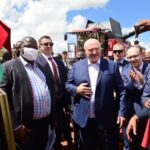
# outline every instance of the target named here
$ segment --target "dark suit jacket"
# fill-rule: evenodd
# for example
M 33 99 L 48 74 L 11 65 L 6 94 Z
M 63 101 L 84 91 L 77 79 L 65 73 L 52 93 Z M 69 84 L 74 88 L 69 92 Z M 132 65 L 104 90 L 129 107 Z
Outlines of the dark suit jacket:
M 31 121 L 33 116 L 33 98 L 31 86 L 29 78 L 25 69 L 19 58 L 18 59 L 9 61 L 3 64 L 3 78 L 1 82 L 0 83 L 0 88 L 4 90 L 6 93 L 7 94 L 10 107 L 10 111 L 12 119 L 12 123 L 14 128 L 20 126 L 18 125 L 23 124 Z M 53 93 L 50 91 L 51 96 L 53 97 Z M 51 86 L 52 85 L 48 85 L 50 89 Z
M 130 64 L 128 63 L 130 62 L 125 59 L 124 58 L 121 64 L 122 67 L 126 66 L 128 64 Z
M 139 119 L 142 119 L 150 117 L 150 109 L 145 108 L 141 108 L 143 109 L 135 114 L 137 115 Z
M 141 97 L 142 101 L 142 105 L 147 99 L 148 98 L 150 98 L 150 69 L 149 70 L 147 75 L 147 79 L 143 90 L 142 99 Z M 150 68 L 150 65 L 149 63 L 148 66 Z
M 62 109 L 62 107 L 66 107 L 71 100 L 70 101 L 70 97 L 65 88 L 65 84 L 67 77 L 67 70 L 62 61 L 59 60 L 54 58 L 54 59 L 57 64 L 58 69 L 61 83 L 61 90 L 62 96 L 59 101 L 55 99 L 55 95 L 54 97 L 55 101 L 54 102 L 54 109 L 53 107 L 54 113 L 54 118 L 59 119 L 57 115 L 59 110 L 57 109 Z M 44 73 L 48 82 L 50 82 L 54 83 L 54 79 L 53 74 L 49 65 L 46 59 L 41 55 L 37 58 L 37 60 L 36 61 L 38 65 Z M 54 84 L 52 88 L 51 86 L 51 89 L 54 93 Z
M 115 62 L 106 60 L 105 59 L 101 59 L 99 68 L 100 68 L 98 76 L 96 89 L 95 98 L 95 111 L 97 123 L 100 127 L 105 128 L 113 128 L 114 125 L 116 125 L 117 114 L 116 111 L 117 104 L 114 98 L 114 91 L 116 91 L 119 93 L 120 107 L 118 111 L 117 109 L 118 115 L 119 116 L 125 116 L 126 107 L 125 98 L 124 100 L 125 90 L 124 85 L 117 65 Z M 74 121 L 82 127 L 85 127 L 89 116 L 89 111 L 90 101 L 85 98 L 81 96 L 77 95 L 77 86 L 78 86 L 82 83 L 88 83 L 90 86 L 90 82 L 88 70 L 88 63 L 87 59 L 84 59 L 74 64 L 72 69 L 69 71 L 68 75 L 68 79 L 66 83 L 66 87 L 67 91 L 71 93 L 74 97 L 75 102 L 74 103 L 73 110 L 73 114 L 72 116 Z
M 142 88 L 140 89 L 138 89 L 132 81 L 129 75 L 129 71 L 133 69 L 132 68 L 131 64 L 126 65 L 121 74 L 126 88 L 126 92 L 127 106 L 127 113 L 129 118 L 134 114 L 141 110 L 142 108 L 141 99 L 142 93 L 143 95 L 143 90 L 148 80 L 148 74 L 150 67 L 147 63 L 143 63 L 143 65 L 142 72 L 141 72 L 145 81 L 145 82 Z

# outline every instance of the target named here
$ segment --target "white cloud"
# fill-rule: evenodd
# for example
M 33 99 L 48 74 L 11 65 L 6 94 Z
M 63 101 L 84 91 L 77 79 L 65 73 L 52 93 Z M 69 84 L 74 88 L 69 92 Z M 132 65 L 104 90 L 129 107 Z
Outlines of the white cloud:
M 66 19 L 67 17 L 67 13 L 72 10 L 78 10 L 82 9 L 93 8 L 103 7 L 110 1 L 108 0 L 87 0 L 81 0 L 72 1 L 68 0 L 32 0 L 28 1 L 24 0 L 1 0 L 0 9 L 0 19 L 4 21 L 12 30 L 11 31 L 11 36 L 12 44 L 17 41 L 22 39 L 25 36 L 29 35 L 34 37 L 38 40 L 39 37 L 46 34 L 51 36 L 55 44 L 54 49 L 54 51 L 61 51 L 65 49 L 67 44 L 64 41 L 64 34 L 69 28 L 69 30 L 74 29 L 80 27 L 84 24 L 86 19 L 82 16 L 79 15 L 73 18 L 71 23 L 69 24 L 68 24 Z
M 85 28 L 85 27 L 87 20 L 86 18 L 80 15 L 75 16 L 72 20 L 72 21 L 68 26 L 68 31 L 71 31 L 72 29 Z

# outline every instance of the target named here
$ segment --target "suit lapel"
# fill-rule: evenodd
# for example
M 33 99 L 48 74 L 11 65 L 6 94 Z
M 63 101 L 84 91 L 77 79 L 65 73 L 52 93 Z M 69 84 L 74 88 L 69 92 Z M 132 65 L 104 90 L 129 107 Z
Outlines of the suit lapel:
M 149 68 L 147 66 L 149 65 L 147 63 L 143 63 L 142 73 L 143 75 L 147 75 Z
M 147 78 L 148 72 L 150 68 L 149 68 L 147 63 L 143 63 L 142 74 L 145 81 L 144 84 L 144 86 L 147 81 Z
M 86 60 L 82 63 L 84 63 L 83 66 L 86 66 L 81 69 L 83 70 L 81 71 L 86 72 L 85 74 L 85 78 L 88 80 L 86 82 L 90 85 L 91 85 L 90 80 L 89 74 L 89 70 L 88 67 L 89 69 L 88 63 L 88 59 L 84 59 Z
M 106 63 L 104 59 L 101 59 L 100 62 L 99 67 L 99 71 L 97 81 L 97 85 L 99 83 L 102 77 L 103 73 L 106 68 L 104 67 L 106 67 Z
M 25 69 L 19 58 L 17 59 L 16 60 L 14 64 L 14 66 L 18 71 L 19 73 L 20 71 L 21 76 L 25 77 L 26 80 L 29 80 L 29 78 Z
M 50 77 L 54 80 L 53 74 L 51 69 L 48 63 L 45 58 L 41 55 L 39 58 L 40 62 L 41 61 L 40 65 L 41 64 L 45 70 L 46 75 L 49 75 L 50 73 Z
M 82 62 L 76 62 L 79 63 L 79 67 L 78 67 L 80 71 L 80 75 L 82 78 L 82 82 L 87 83 L 90 85 L 91 85 L 90 80 L 89 74 L 89 70 L 88 59 L 87 58 L 83 60 L 80 61 Z
M 24 84 L 25 82 L 27 86 L 30 90 L 30 94 L 32 94 L 32 89 L 31 85 L 30 80 L 26 71 L 24 67 L 19 58 L 17 59 L 16 60 L 13 67 L 14 67 L 17 72 L 18 72 L 19 76 L 20 79 L 24 81 Z

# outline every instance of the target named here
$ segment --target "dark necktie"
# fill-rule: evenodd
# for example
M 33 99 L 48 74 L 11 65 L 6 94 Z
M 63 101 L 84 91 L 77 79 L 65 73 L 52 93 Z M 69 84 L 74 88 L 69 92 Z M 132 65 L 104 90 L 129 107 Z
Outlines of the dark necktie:
M 57 67 L 53 59 L 51 58 L 49 58 L 50 61 L 52 65 L 53 69 L 53 74 L 55 82 L 55 89 L 57 97 L 58 98 L 62 97 L 61 96 L 61 90 L 60 79 L 58 74 Z
M 118 65 L 119 67 L 123 67 L 123 63 L 120 63 L 119 61 Z

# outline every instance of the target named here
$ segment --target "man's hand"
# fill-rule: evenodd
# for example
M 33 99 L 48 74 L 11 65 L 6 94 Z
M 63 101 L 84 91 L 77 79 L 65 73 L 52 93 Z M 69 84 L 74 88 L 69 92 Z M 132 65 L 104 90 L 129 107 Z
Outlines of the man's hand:
M 134 135 L 137 135 L 137 124 L 139 120 L 137 116 L 135 114 L 130 120 L 127 127 L 126 134 L 129 141 L 132 142 L 131 132 L 133 132 Z
M 144 80 L 142 75 L 141 72 L 136 69 L 133 70 L 135 71 L 131 70 L 130 70 L 129 74 L 131 79 L 135 84 L 139 82 L 142 86 L 144 84 Z
M 90 87 L 88 87 L 88 83 L 81 83 L 77 88 L 77 94 L 85 97 L 89 99 L 92 94 L 92 91 Z
M 132 81 L 135 83 L 139 82 L 139 79 L 135 71 L 131 70 L 130 69 L 129 75 Z
M 117 120 L 117 124 L 120 124 L 119 128 L 120 127 L 121 128 L 125 125 L 126 119 L 127 118 L 122 117 L 118 117 Z
M 14 133 L 16 140 L 22 143 L 26 143 L 28 139 L 28 136 L 31 131 L 31 130 L 27 128 L 23 125 L 22 124 L 19 128 L 14 131 Z
M 137 34 L 147 31 L 149 31 L 150 29 L 150 20 L 146 19 L 142 19 L 144 20 L 140 20 L 139 22 L 134 25 L 135 30 Z
M 144 102 L 144 106 L 149 109 L 150 109 L 150 98 L 149 98 Z
M 140 71 L 136 69 L 135 70 L 136 74 L 138 77 L 140 84 L 143 85 L 144 83 L 144 79 Z

